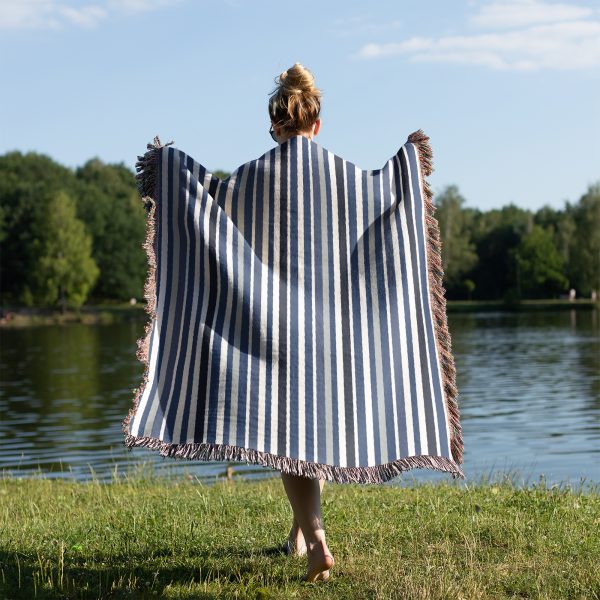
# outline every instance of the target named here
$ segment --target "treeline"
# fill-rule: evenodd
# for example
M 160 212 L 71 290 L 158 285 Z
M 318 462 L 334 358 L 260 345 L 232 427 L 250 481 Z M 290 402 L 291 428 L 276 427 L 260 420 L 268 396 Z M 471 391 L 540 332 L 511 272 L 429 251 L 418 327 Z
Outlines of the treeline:
M 590 297 L 593 291 L 600 292 L 600 181 L 589 186 L 584 195 L 574 204 L 566 201 L 563 209 L 557 210 L 546 205 L 534 212 L 511 204 L 498 209 L 483 211 L 465 206 L 466 202 L 456 186 L 449 186 L 434 199 L 442 244 L 442 259 L 447 299 L 502 299 L 510 303 L 522 299 L 557 298 L 574 288 L 578 297 Z
M 63 307 L 114 300 L 141 299 L 147 270 L 146 256 L 142 246 L 145 235 L 145 212 L 136 190 L 134 173 L 123 164 L 106 164 L 96 158 L 73 170 L 61 165 L 44 154 L 11 152 L 0 157 L 0 303 L 7 305 L 57 305 Z M 449 186 L 434 199 L 442 239 L 446 294 L 449 299 L 489 299 L 552 298 L 566 293 L 572 287 L 585 296 L 600 288 L 600 185 L 598 181 L 574 204 L 567 203 L 560 211 L 545 206 L 534 212 L 512 205 L 487 211 L 467 207 L 456 186 Z M 215 172 L 220 178 L 228 175 L 223 172 Z

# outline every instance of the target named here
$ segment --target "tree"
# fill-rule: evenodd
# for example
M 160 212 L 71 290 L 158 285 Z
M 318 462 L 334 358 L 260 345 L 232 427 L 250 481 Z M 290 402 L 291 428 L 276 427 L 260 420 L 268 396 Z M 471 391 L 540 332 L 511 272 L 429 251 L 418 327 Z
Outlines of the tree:
M 571 240 L 569 255 L 569 265 L 568 270 L 572 280 L 571 283 L 580 294 L 588 296 L 592 289 L 600 290 L 600 181 L 588 187 L 587 191 L 573 208 L 572 215 L 575 226 L 575 232 Z
M 2 218 L 0 241 L 0 293 L 4 302 L 31 304 L 33 302 L 32 291 L 36 284 L 33 280 L 39 256 L 39 245 L 44 236 L 44 218 L 47 208 L 46 204 L 53 193 L 63 190 L 73 197 L 77 196 L 77 183 L 71 170 L 58 164 L 46 155 L 32 153 L 11 152 L 0 157 L 0 199 Z
M 463 287 L 465 290 L 467 294 L 467 299 L 470 300 L 472 299 L 472 294 L 475 289 L 476 285 L 475 284 L 472 280 L 467 278 L 463 280 Z
M 461 208 L 466 200 L 459 194 L 457 186 L 451 185 L 435 198 L 436 209 L 435 214 L 439 224 L 442 243 L 442 266 L 444 270 L 444 284 L 448 291 L 448 296 L 464 293 L 464 275 L 472 270 L 477 262 L 477 256 L 474 245 L 471 239 L 471 225 L 473 218 L 473 212 Z
M 518 246 L 513 251 L 518 267 L 518 286 L 519 296 L 536 297 L 543 297 L 554 296 L 556 292 L 564 291 L 569 283 L 563 273 L 563 261 L 554 244 L 552 233 L 538 225 L 533 225 L 532 230 L 524 236 Z
M 146 214 L 135 185 L 135 176 L 124 164 L 108 165 L 96 158 L 89 160 L 76 171 L 76 177 L 81 186 L 81 193 L 78 204 L 78 215 L 86 224 L 93 237 L 93 255 L 101 273 L 91 294 L 96 298 L 126 300 L 132 297 L 140 298 L 143 294 L 143 287 L 147 269 L 147 260 L 142 245 L 144 241 Z
M 211 173 L 216 177 L 222 180 L 224 180 L 230 177 L 231 173 L 221 170 L 215 170 L 215 171 Z
M 46 213 L 44 217 L 44 226 L 45 234 L 39 246 L 39 256 L 36 267 L 34 280 L 37 284 L 33 291 L 34 298 L 44 304 L 52 305 L 58 303 L 64 311 L 67 305 L 77 307 L 84 303 L 90 289 L 99 275 L 99 270 L 91 255 L 92 239 L 86 230 L 83 222 L 77 219 L 75 203 L 65 192 L 59 192 L 52 195 L 50 201 L 46 203 Z
M 567 279 L 570 279 L 570 274 L 568 268 L 570 261 L 570 249 L 576 229 L 571 206 L 569 202 L 565 202 L 565 210 L 557 210 L 547 205 L 541 207 L 534 216 L 534 223 L 539 225 L 552 234 L 554 245 L 562 260 L 566 273 Z
M 530 212 L 520 208 L 512 203 L 504 207 L 477 214 L 473 224 L 475 242 L 479 259 L 477 266 L 468 277 L 475 282 L 476 295 L 478 299 L 497 299 L 505 297 L 507 293 L 514 295 L 518 286 L 517 277 L 517 266 L 513 252 L 532 225 Z

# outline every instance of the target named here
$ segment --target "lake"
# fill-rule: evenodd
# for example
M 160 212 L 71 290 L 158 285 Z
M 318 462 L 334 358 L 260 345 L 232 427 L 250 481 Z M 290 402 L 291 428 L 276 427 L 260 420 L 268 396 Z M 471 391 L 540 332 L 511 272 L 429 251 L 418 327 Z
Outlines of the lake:
M 518 486 L 538 482 L 541 476 L 548 484 L 580 486 L 600 482 L 600 321 L 597 309 L 523 312 L 449 313 L 448 317 L 457 371 L 458 396 L 465 448 L 463 468 L 467 483 L 508 474 Z M 0 468 L 4 475 L 58 477 L 88 480 L 94 477 L 104 481 L 140 470 L 171 476 L 187 475 L 209 482 L 225 472 L 226 464 L 162 458 L 157 452 L 137 447 L 131 451 L 124 447 L 121 423 L 132 404 L 133 390 L 140 384 L 144 366 L 135 358 L 136 340 L 143 335 L 144 321 L 137 320 L 108 325 L 64 325 L 1 329 L 0 382 Z M 448 474 L 427 470 L 412 470 L 393 480 L 391 484 L 450 479 Z M 235 471 L 246 477 L 279 477 L 279 472 L 256 465 L 233 463 Z

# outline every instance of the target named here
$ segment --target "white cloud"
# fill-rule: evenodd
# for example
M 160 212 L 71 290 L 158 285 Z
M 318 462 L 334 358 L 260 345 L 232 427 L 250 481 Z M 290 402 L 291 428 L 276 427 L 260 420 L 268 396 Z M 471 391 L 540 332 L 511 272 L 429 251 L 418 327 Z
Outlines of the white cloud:
M 593 11 L 591 8 L 562 3 L 551 3 L 540 0 L 505 0 L 482 5 L 480 12 L 470 18 L 470 22 L 478 26 L 490 28 L 519 27 L 545 23 L 562 22 L 583 19 L 592 15 Z
M 600 20 L 580 18 L 589 13 L 588 9 L 572 5 L 543 3 L 539 0 L 508 0 L 483 6 L 479 12 L 469 20 L 476 25 L 496 28 L 525 26 L 504 31 L 435 37 L 415 36 L 399 42 L 366 44 L 360 49 L 356 56 L 360 58 L 371 59 L 404 54 L 412 62 L 441 62 L 480 65 L 494 69 L 528 71 L 543 69 L 582 69 L 600 66 Z
M 83 7 L 77 8 L 66 6 L 57 7 L 57 11 L 65 21 L 77 26 L 90 27 L 94 26 L 108 15 L 104 7 L 96 5 L 88 5 Z
M 63 0 L 0 0 L 0 29 L 58 29 L 68 25 L 91 28 L 103 21 L 114 13 L 121 12 L 141 12 L 163 7 L 179 0 L 110 0 L 82 5 L 74 5 Z
M 58 28 L 68 24 L 85 27 L 92 27 L 108 16 L 105 8 L 98 4 L 89 4 L 78 7 L 54 0 L 0 0 L 0 29 L 43 28 Z
M 119 10 L 125 12 L 145 12 L 161 8 L 173 4 L 179 0 L 107 0 L 108 7 L 112 10 Z

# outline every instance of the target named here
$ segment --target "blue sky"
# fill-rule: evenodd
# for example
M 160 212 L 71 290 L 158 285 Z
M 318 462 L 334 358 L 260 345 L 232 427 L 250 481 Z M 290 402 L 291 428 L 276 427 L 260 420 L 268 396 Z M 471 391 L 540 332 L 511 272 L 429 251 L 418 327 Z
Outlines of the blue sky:
M 379 168 L 406 140 L 407 135 L 421 127 L 431 138 L 435 170 L 429 180 L 435 193 L 455 183 L 470 206 L 485 210 L 512 202 L 534 210 L 545 204 L 562 209 L 565 199 L 575 202 L 600 175 L 600 6 L 597 1 L 507 0 L 405 0 L 370 2 L 343 0 L 290 2 L 229 0 L 0 0 L 0 153 L 13 150 L 44 152 L 65 165 L 76 166 L 95 156 L 107 162 L 124 162 L 131 167 L 156 133 L 210 168 L 231 170 L 269 150 L 267 102 L 276 75 L 298 61 L 312 70 L 322 91 L 322 129 L 315 141 L 365 169 Z

